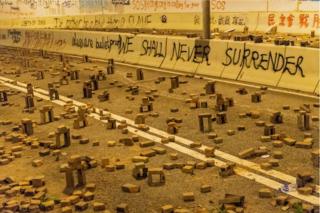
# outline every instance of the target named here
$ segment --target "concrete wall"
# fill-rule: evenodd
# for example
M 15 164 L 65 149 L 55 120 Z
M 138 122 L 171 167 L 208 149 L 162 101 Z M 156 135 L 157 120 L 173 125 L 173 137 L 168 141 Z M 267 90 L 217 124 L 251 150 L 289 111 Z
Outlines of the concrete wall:
M 193 38 L 166 36 L 145 35 L 145 34 L 136 35 L 128 33 L 113 33 L 81 31 L 6 29 L 0 30 L 0 45 L 44 50 L 79 55 L 87 55 L 92 57 L 104 59 L 113 58 L 117 61 L 150 66 L 178 71 L 184 73 L 194 73 L 252 83 L 303 91 L 310 93 L 318 93 L 317 89 L 319 80 L 319 49 L 296 47 L 277 46 L 270 44 L 256 44 L 249 42 L 242 42 L 215 40 L 206 41 Z

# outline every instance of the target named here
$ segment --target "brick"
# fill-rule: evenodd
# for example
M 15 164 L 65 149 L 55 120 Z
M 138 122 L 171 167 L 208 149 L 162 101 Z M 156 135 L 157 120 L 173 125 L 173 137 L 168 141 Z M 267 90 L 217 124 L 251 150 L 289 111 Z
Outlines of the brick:
M 119 170 L 124 169 L 125 168 L 125 164 L 121 162 L 116 162 L 115 165 L 116 169 Z
M 295 139 L 289 138 L 284 138 L 283 141 L 286 145 L 293 146 L 295 145 L 296 141 Z
M 306 203 L 303 203 L 302 206 L 303 212 L 310 213 L 314 211 L 314 206 L 310 204 Z
M 38 187 L 42 187 L 45 183 L 44 182 L 44 176 L 38 176 L 33 178 L 32 178 L 30 182 L 31 182 L 32 186 L 38 188 Z
M 177 160 L 178 158 L 178 153 L 172 153 L 169 155 L 171 160 Z
M 96 211 L 104 211 L 106 208 L 104 203 L 98 202 L 94 202 L 93 205 L 93 210 Z
M 216 144 L 220 144 L 223 143 L 223 138 L 219 137 L 216 138 L 212 141 Z
M 76 211 L 83 211 L 87 209 L 88 209 L 89 205 L 87 202 L 81 201 L 77 203 L 76 202 L 75 207 Z
M 156 153 L 154 150 L 150 149 L 145 149 L 147 150 L 143 150 L 140 154 L 141 156 L 148 157 L 153 157 L 157 154 Z
M 108 147 L 114 147 L 116 145 L 116 141 L 108 141 L 107 144 Z
M 219 136 L 215 133 L 210 133 L 207 135 L 208 139 L 214 139 L 218 137 Z
M 155 142 L 153 141 L 143 141 L 145 142 L 141 142 L 139 143 L 140 147 L 144 147 L 142 148 L 147 147 L 154 146 L 155 144 Z
M 200 188 L 201 193 L 207 193 L 211 192 L 211 188 L 213 188 L 209 185 L 202 185 Z
M 83 198 L 84 201 L 90 201 L 94 199 L 94 194 L 92 192 L 88 191 L 84 193 Z
M 272 142 L 273 147 L 278 148 L 284 147 L 283 146 L 283 142 L 279 140 L 276 140 Z
M 74 204 L 78 203 L 80 201 L 80 197 L 76 195 L 72 195 L 68 197 L 69 202 L 73 205 Z
M 114 172 L 116 168 L 115 165 L 108 165 L 105 167 L 107 172 Z
M 155 147 L 151 149 L 154 150 L 157 154 L 162 155 L 166 153 L 166 149 L 165 149 L 161 147 Z
M 286 204 L 288 200 L 288 196 L 286 195 L 279 195 L 274 199 L 276 200 L 276 204 L 282 206 Z
M 85 188 L 87 191 L 94 192 L 96 188 L 96 184 L 92 183 L 88 183 Z
M 255 149 L 251 148 L 247 149 L 242 151 L 238 154 L 240 158 L 243 158 L 244 159 L 252 157 L 255 153 Z
M 64 206 L 66 207 L 62 207 L 61 212 L 64 213 L 72 213 L 73 212 L 71 207 L 69 206 Z
M 279 165 L 279 160 L 275 159 L 270 159 L 269 162 L 272 166 L 273 167 L 278 167 Z
M 44 202 L 40 204 L 40 209 L 44 211 L 50 211 L 54 209 L 54 202 L 53 200 L 49 200 L 49 201 Z
M 123 192 L 132 193 L 136 193 L 140 192 L 140 186 L 132 184 L 128 184 L 130 183 L 122 185 L 122 187 L 121 187 Z
M 274 151 L 272 154 L 272 156 L 276 159 L 282 159 L 283 157 L 283 153 L 280 151 Z
M 79 140 L 79 144 L 85 145 L 83 144 L 87 144 L 91 141 L 87 138 L 82 138 Z
M 128 204 L 124 203 L 120 203 L 122 204 L 117 205 L 116 209 L 117 213 L 129 213 L 129 211 Z
M 206 148 L 205 148 L 204 152 L 206 157 L 215 157 L 214 151 L 215 153 L 215 148 L 213 147 L 208 147 Z
M 186 165 L 191 166 L 192 166 L 194 169 L 197 163 L 195 161 L 191 160 L 190 160 L 186 162 Z
M 174 169 L 175 168 L 175 164 L 171 163 L 167 163 L 163 164 L 163 169 L 170 170 Z
M 193 171 L 194 167 L 190 165 L 186 165 L 188 166 L 184 166 L 182 169 L 182 172 L 185 173 L 189 174 L 193 174 Z
M 271 136 L 261 136 L 260 138 L 261 142 L 271 142 Z
M 101 161 L 101 167 L 104 168 L 108 165 L 109 165 L 110 161 L 109 162 L 109 158 L 102 158 Z
M 297 189 L 298 193 L 305 195 L 310 195 L 312 193 L 313 189 L 311 187 L 305 186 L 306 187 L 301 187 Z
M 194 142 L 188 145 L 190 146 L 188 147 L 193 148 L 197 148 L 202 146 L 203 145 L 199 142 Z
M 135 156 L 132 158 L 132 162 L 136 163 L 139 162 L 147 163 L 149 160 L 149 158 L 148 157 L 140 156 Z
M 8 159 L 0 159 L 0 165 L 6 165 L 10 163 L 10 160 Z
M 271 189 L 267 188 L 263 188 L 259 190 L 259 197 L 262 198 L 271 198 L 272 197 L 272 193 Z
M 207 168 L 207 163 L 205 162 L 200 162 L 196 164 L 195 167 L 197 169 L 198 169 L 202 170 Z
M 43 165 L 43 161 L 41 159 L 37 159 L 32 161 L 32 166 L 35 167 L 39 167 Z
M 227 135 L 231 136 L 235 135 L 235 130 L 228 130 L 227 133 Z
M 192 192 L 186 192 L 182 194 L 183 200 L 183 201 L 188 202 L 194 201 L 195 199 L 194 193 Z
M 305 141 L 300 141 L 295 143 L 295 147 L 297 148 L 310 149 L 311 149 L 313 145 L 312 141 L 308 140 L 303 140 Z
M 12 152 L 18 152 L 23 150 L 23 147 L 19 145 L 15 146 L 14 145 L 11 149 Z
M 263 163 L 261 164 L 260 165 L 261 169 L 268 170 L 272 169 L 272 164 L 268 163 Z
M 261 127 L 265 126 L 265 121 L 256 121 L 255 124 L 256 126 Z
M 161 209 L 161 213 L 173 213 L 174 211 L 174 209 L 172 205 L 164 205 L 166 206 L 162 206 Z

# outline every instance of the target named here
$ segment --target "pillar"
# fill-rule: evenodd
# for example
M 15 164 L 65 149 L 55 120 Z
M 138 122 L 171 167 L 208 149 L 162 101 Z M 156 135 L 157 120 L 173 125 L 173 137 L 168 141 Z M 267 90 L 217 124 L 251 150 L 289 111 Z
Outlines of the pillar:
M 202 10 L 203 16 L 203 38 L 206 39 L 210 39 L 211 33 L 210 27 L 211 17 L 211 13 L 210 0 L 202 0 L 202 6 L 203 12 Z

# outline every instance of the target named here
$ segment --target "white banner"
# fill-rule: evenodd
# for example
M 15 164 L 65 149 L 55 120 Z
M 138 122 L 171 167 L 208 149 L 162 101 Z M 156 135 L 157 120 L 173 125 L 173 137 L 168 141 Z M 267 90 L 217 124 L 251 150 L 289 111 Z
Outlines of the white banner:
M 0 19 L 10 18 L 56 16 L 83 15 L 123 14 L 158 13 L 200 13 L 202 9 L 202 0 L 0 0 Z M 211 0 L 211 8 L 212 12 L 250 12 L 287 11 L 319 11 L 319 0 Z

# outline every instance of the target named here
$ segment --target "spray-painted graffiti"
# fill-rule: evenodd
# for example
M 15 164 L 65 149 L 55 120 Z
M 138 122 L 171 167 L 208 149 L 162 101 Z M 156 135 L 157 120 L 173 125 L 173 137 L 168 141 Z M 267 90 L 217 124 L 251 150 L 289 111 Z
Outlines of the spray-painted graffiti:
M 291 75 L 295 75 L 299 74 L 303 77 L 305 77 L 302 67 L 302 64 L 304 60 L 304 56 L 284 56 L 282 53 L 269 51 L 268 53 L 259 53 L 259 52 L 246 47 L 244 43 L 244 47 L 240 49 L 230 47 L 225 50 L 226 60 L 221 63 L 225 66 L 240 66 L 241 70 L 245 67 L 248 68 L 253 68 L 257 70 L 271 70 L 275 72 L 289 73 Z
M 19 43 L 21 39 L 21 32 L 13 29 L 14 30 L 8 30 L 8 37 L 10 37 L 12 39 L 13 43 Z
M 49 31 L 50 32 L 42 31 L 25 31 L 25 35 L 23 45 L 21 46 L 33 49 L 58 49 L 58 50 L 65 47 L 67 44 L 66 40 L 63 38 L 56 38 L 54 33 Z
M 209 56 L 211 49 L 209 45 L 201 46 L 203 45 L 194 45 L 190 46 L 185 43 L 178 42 L 174 42 L 171 56 L 170 60 L 174 60 L 178 61 L 181 60 L 185 62 L 191 62 L 200 64 L 206 61 L 207 65 L 210 65 L 209 58 Z
M 141 57 L 145 60 L 156 58 L 174 62 L 202 64 L 207 66 L 211 66 L 218 63 L 224 67 L 234 66 L 239 69 L 240 73 L 243 69 L 248 69 L 267 72 L 282 73 L 297 77 L 305 78 L 309 72 L 305 66 L 307 58 L 302 55 L 288 51 L 284 55 L 284 46 L 281 51 L 277 48 L 270 46 L 270 50 L 259 51 L 254 47 L 243 43 L 243 46 L 237 47 L 233 46 L 230 41 L 228 46 L 218 50 L 213 48 L 208 41 L 195 39 L 167 37 L 144 35 L 140 35 L 136 36 L 132 34 L 118 33 L 96 33 L 78 31 L 76 32 L 67 31 L 33 30 L 10 30 L 2 31 L 0 42 L 4 39 L 23 47 L 39 49 L 53 49 L 61 51 L 73 51 L 76 53 L 86 52 L 86 49 L 90 49 L 90 53 L 96 51 L 100 55 L 107 55 L 112 51 L 112 57 L 129 54 L 134 58 Z M 225 54 L 220 58 L 216 58 L 214 51 L 220 51 Z M 153 60 L 157 62 L 162 60 Z
M 143 56 L 148 55 L 146 56 L 160 57 L 165 58 L 166 56 L 166 42 L 159 41 L 153 40 L 143 40 L 141 44 L 142 50 L 140 53 L 140 56 Z
M 91 38 L 87 36 L 82 36 L 76 33 L 74 33 L 72 38 L 72 42 L 71 46 L 81 48 L 79 49 L 87 48 L 91 48 L 108 50 L 110 52 L 113 48 L 117 48 L 118 52 L 118 54 L 126 54 L 135 51 L 132 49 L 133 41 L 134 36 L 128 36 L 122 35 L 114 36 L 111 38 L 107 36 L 102 36 L 98 38 Z

